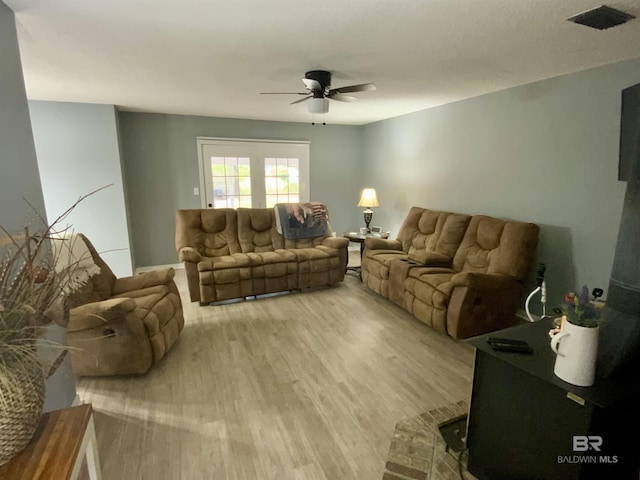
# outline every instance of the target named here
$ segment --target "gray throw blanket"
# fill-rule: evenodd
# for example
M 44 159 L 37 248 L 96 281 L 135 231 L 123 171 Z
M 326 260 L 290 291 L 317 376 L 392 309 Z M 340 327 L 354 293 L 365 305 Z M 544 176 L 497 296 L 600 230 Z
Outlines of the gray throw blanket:
M 331 235 L 331 229 L 328 222 L 329 218 L 327 206 L 319 202 L 309 202 L 307 203 L 279 203 L 274 206 L 276 214 L 278 232 L 282 234 L 285 239 L 300 239 Z

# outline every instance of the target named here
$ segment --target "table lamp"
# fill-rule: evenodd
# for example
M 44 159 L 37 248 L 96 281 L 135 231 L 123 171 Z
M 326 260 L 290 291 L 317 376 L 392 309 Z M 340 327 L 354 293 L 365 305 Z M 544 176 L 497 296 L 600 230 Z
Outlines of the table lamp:
M 365 207 L 364 214 L 364 220 L 366 225 L 367 233 L 370 233 L 370 224 L 373 216 L 373 212 L 370 208 L 378 207 L 379 205 L 377 198 L 376 192 L 374 188 L 364 188 L 361 194 L 360 200 L 357 206 L 360 207 Z

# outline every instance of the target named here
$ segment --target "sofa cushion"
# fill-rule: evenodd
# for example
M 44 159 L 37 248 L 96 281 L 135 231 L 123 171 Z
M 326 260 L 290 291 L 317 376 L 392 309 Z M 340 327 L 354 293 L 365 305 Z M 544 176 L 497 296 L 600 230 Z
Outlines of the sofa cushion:
M 435 308 L 442 309 L 446 309 L 451 294 L 452 288 L 451 278 L 455 275 L 455 271 L 445 268 L 432 267 L 428 268 L 414 268 L 409 271 L 408 277 L 405 283 L 406 291 L 410 294 L 418 298 L 423 302 Z
M 470 219 L 468 215 L 437 211 L 412 206 L 399 232 L 398 238 L 402 243 L 402 247 L 404 251 L 419 261 L 423 252 L 434 252 L 452 258 L 461 242 Z
M 214 270 L 219 270 L 231 268 L 247 267 L 252 265 L 252 260 L 247 254 L 239 253 L 230 255 L 226 255 L 215 257 L 203 257 L 197 266 L 199 272 L 202 272 Z
M 481 215 L 476 215 L 471 219 L 463 240 L 453 260 L 453 269 L 460 272 L 467 271 L 482 273 L 494 273 L 511 276 L 518 280 L 523 280 L 533 260 L 538 239 L 539 227 L 535 224 L 513 221 L 509 221 Z
M 321 236 L 317 237 L 300 239 L 284 239 L 284 248 L 288 249 L 311 248 L 319 246 L 329 238 L 334 238 L 332 237 Z
M 176 211 L 176 247 L 178 251 L 185 247 L 193 247 L 200 255 L 211 257 L 231 254 L 240 252 L 240 247 L 237 235 L 237 221 L 236 210 L 224 208 L 222 209 L 185 209 Z
M 269 251 L 256 253 L 254 252 L 247 253 L 246 255 L 250 260 L 252 266 L 263 265 L 267 265 L 290 262 L 294 262 L 298 259 L 292 251 L 281 249 L 274 251 Z
M 404 295 L 404 307 L 420 320 L 441 333 L 448 333 L 447 326 L 447 313 L 452 293 L 451 278 L 456 274 L 450 269 L 435 267 L 417 267 L 409 270 L 409 274 L 404 283 L 406 289 Z
M 301 248 L 292 250 L 290 251 L 296 255 L 297 261 L 310 261 L 322 259 L 327 259 L 336 256 L 337 252 L 335 254 L 330 251 L 324 249 L 316 248 Z
M 238 236 L 242 253 L 255 252 L 266 252 L 284 248 L 284 239 L 277 231 L 275 219 L 275 214 L 273 209 L 259 209 L 239 208 L 236 210 L 238 219 Z
M 253 263 L 250 257 L 247 254 L 237 253 L 235 254 L 218 257 L 207 257 L 197 264 L 199 275 L 199 283 L 203 285 L 210 285 L 214 284 L 225 285 L 245 280 L 251 279 L 251 267 Z
M 407 255 L 404 251 L 384 250 L 365 250 L 364 254 L 363 263 L 366 263 L 366 269 L 368 273 L 380 279 L 385 280 L 389 278 L 389 273 L 392 262 L 407 259 Z

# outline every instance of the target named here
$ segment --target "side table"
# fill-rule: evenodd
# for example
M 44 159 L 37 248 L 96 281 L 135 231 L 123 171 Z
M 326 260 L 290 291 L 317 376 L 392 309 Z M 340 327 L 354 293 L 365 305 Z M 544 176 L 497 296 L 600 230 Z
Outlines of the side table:
M 352 242 L 360 244 L 360 256 L 361 262 L 363 256 L 365 239 L 368 237 L 371 237 L 387 239 L 389 236 L 389 232 L 383 232 L 379 234 L 374 234 L 370 233 L 366 234 L 361 234 L 357 232 L 350 231 L 348 232 L 344 232 L 343 236 L 348 239 Z M 357 267 L 347 267 L 347 271 L 351 270 L 352 271 L 357 272 L 361 279 L 361 267 L 359 266 Z
M 88 471 L 90 480 L 101 480 L 101 476 L 91 404 L 85 404 L 76 407 L 72 407 L 50 412 L 43 414 L 33 438 L 24 451 L 7 463 L 0 467 L 0 479 L 41 480 L 76 480 L 80 473 L 84 457 L 86 456 Z
M 551 326 L 552 319 L 544 319 L 467 340 L 476 350 L 472 395 L 468 423 L 467 446 L 469 450 L 468 471 L 480 479 L 509 479 L 524 478 L 536 480 L 638 479 L 640 464 L 640 440 L 637 434 L 640 428 L 640 387 L 636 367 L 606 379 L 596 377 L 596 381 L 592 387 L 578 387 L 565 382 L 554 375 L 555 355 L 550 348 L 548 332 Z M 486 341 L 489 335 L 527 341 L 533 349 L 533 354 L 527 355 L 492 350 Z M 575 442 L 591 440 L 599 442 L 596 447 L 584 446 Z

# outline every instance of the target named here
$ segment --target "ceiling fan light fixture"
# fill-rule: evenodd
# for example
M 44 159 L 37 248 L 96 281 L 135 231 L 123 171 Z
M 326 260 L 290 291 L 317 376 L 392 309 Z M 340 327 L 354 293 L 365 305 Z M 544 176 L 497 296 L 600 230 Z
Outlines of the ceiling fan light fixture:
M 328 113 L 329 109 L 329 100 L 325 98 L 310 98 L 307 103 L 308 107 L 308 112 L 314 114 L 323 114 Z

